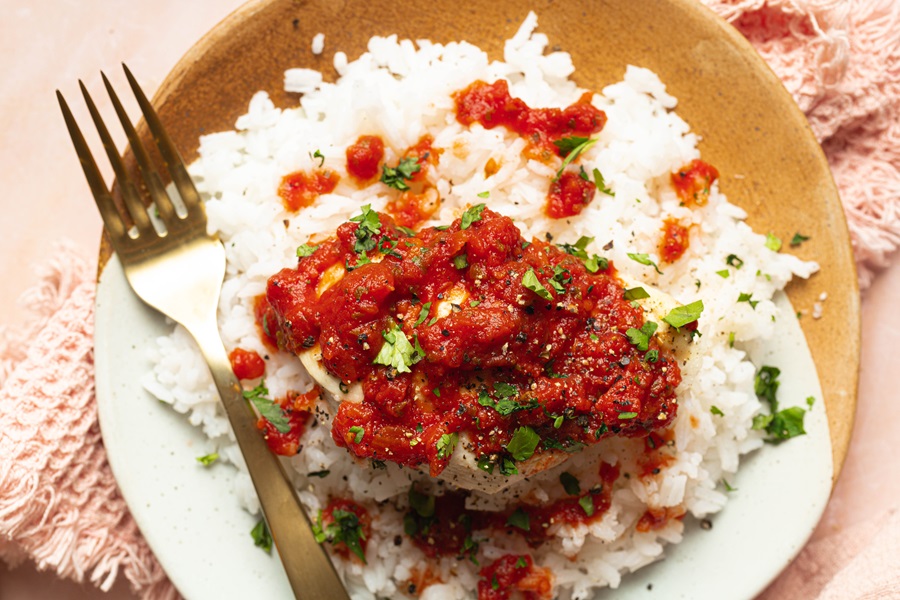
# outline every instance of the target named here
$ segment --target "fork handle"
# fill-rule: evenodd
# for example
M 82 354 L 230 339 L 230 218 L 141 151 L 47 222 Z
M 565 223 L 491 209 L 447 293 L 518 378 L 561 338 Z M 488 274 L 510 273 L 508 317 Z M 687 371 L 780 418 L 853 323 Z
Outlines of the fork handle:
M 257 417 L 242 395 L 242 387 L 233 372 L 214 319 L 204 319 L 202 323 L 185 325 L 196 341 L 208 364 L 258 496 L 262 510 L 295 597 L 299 600 L 350 599 L 333 565 L 324 549 L 314 538 L 309 517 L 302 506 L 277 456 L 269 449 L 256 425 Z

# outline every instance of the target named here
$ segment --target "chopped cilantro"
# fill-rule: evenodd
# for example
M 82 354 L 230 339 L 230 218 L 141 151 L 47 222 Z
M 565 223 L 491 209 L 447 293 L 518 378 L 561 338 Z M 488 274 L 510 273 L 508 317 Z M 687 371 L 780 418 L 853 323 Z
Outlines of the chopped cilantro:
M 510 514 L 506 521 L 506 525 L 515 527 L 525 531 L 530 531 L 530 515 L 520 507 Z
M 256 409 L 263 418 L 274 426 L 279 433 L 288 433 L 290 430 L 290 423 L 288 418 L 279 404 L 266 397 L 268 390 L 265 386 L 264 379 L 256 387 L 251 390 L 244 390 L 242 393 L 245 399 L 249 401 Z
M 315 252 L 319 247 L 318 245 L 312 246 L 306 244 L 299 245 L 296 250 L 296 257 L 304 257 L 309 256 Z
M 722 269 L 724 270 L 716 271 L 716 274 L 723 278 L 727 279 L 730 275 L 730 272 L 726 269 Z
M 806 398 L 806 402 L 810 410 L 813 406 L 815 402 L 815 398 L 812 396 L 810 396 Z
M 613 197 L 616 195 L 611 189 L 607 187 L 602 174 L 597 168 L 593 168 L 593 177 L 596 188 L 602 193 L 606 194 Z
M 435 497 L 418 492 L 414 487 L 411 487 L 408 493 L 408 499 L 410 506 L 420 517 L 427 518 L 434 516 L 435 510 Z
M 529 426 L 521 426 L 516 430 L 508 443 L 505 447 L 515 461 L 524 461 L 531 457 L 534 453 L 540 441 L 539 435 Z
M 379 214 L 371 209 L 371 205 L 368 204 L 361 207 L 361 214 L 350 218 L 349 221 L 360 223 L 355 233 L 357 240 L 354 245 L 354 251 L 359 254 L 370 251 L 375 248 L 376 243 L 374 236 L 378 235 L 381 231 L 381 224 Z
M 319 149 L 318 149 L 312 154 L 312 158 L 316 158 L 320 159 L 319 165 L 317 166 L 321 167 L 323 166 L 325 159 L 324 155 L 321 153 Z
M 713 405 L 710 409 L 710 412 L 715 415 L 720 416 L 724 416 L 724 414 L 721 409 L 720 410 L 717 406 Z
M 272 537 L 267 525 L 263 519 L 260 519 L 252 529 L 250 533 L 256 547 L 258 547 L 270 554 L 272 549 L 273 543 Z
M 734 254 L 731 254 L 726 257 L 726 263 L 730 266 L 734 267 L 739 270 L 743 265 L 744 261 Z
M 477 463 L 477 467 L 482 470 L 488 473 L 493 473 L 494 463 L 488 455 L 483 455 L 478 458 Z
M 363 440 L 365 433 L 364 427 L 358 426 L 353 426 L 349 428 L 349 432 L 354 435 L 354 441 L 357 445 Z
M 409 367 L 424 358 L 424 352 L 419 345 L 417 336 L 415 340 L 415 347 L 410 342 L 406 335 L 396 324 L 392 330 L 381 332 L 385 343 L 372 363 L 392 367 L 399 373 L 411 372 Z
M 541 283 L 534 272 L 533 268 L 529 268 L 522 277 L 522 283 L 526 289 L 528 289 L 532 291 L 542 298 L 550 301 L 552 298 L 551 292 L 546 289 Z
M 439 439 L 436 445 L 437 449 L 437 458 L 442 459 L 448 458 L 453 452 L 458 442 L 458 434 L 454 432 L 450 434 L 443 434 Z
M 485 199 L 489 197 L 490 196 L 490 192 L 489 191 L 485 191 L 480 193 L 479 193 L 476 195 L 480 198 Z
M 461 219 L 460 230 L 467 230 L 471 225 L 473 223 L 481 220 L 481 214 L 486 207 L 485 203 L 481 203 L 467 209 L 462 215 Z
M 424 322 L 427 318 L 432 304 L 431 302 L 427 302 L 422 305 L 420 312 L 412 328 L 416 328 Z
M 645 355 L 645 359 L 650 363 L 656 363 L 659 358 L 659 353 L 656 349 L 647 351 Z
M 567 471 L 560 474 L 560 482 L 568 495 L 575 496 L 579 495 L 581 492 L 580 484 L 577 478 Z
M 689 304 L 673 308 L 663 319 L 668 324 L 678 329 L 688 324 L 698 320 L 704 308 L 702 300 L 698 300 Z
M 515 564 L 516 569 L 517 568 L 526 568 L 528 565 L 526 560 L 524 556 L 519 556 Z
M 772 233 L 766 233 L 765 247 L 777 253 L 781 249 L 782 245 L 781 239 L 776 236 Z
M 763 366 L 757 373 L 754 384 L 754 391 L 760 399 L 766 400 L 770 406 L 771 414 L 759 414 L 754 417 L 752 428 L 756 430 L 765 430 L 769 435 L 766 441 L 777 444 L 793 437 L 805 434 L 804 424 L 805 410 L 800 407 L 791 407 L 779 411 L 776 396 L 779 385 L 778 378 L 781 372 L 778 368 L 770 366 Z
M 618 415 L 618 419 L 623 420 L 628 420 L 636 418 L 638 416 L 638 412 L 620 412 Z
M 630 328 L 626 331 L 626 335 L 631 343 L 640 351 L 644 352 L 648 351 L 650 339 L 656 331 L 659 325 L 652 321 L 646 321 L 640 329 Z
M 452 260 L 453 264 L 456 269 L 464 269 L 468 267 L 467 254 L 461 254 L 456 256 Z
M 382 167 L 382 173 L 380 181 L 386 185 L 401 191 L 407 191 L 409 188 L 405 181 L 411 180 L 416 172 L 420 171 L 421 167 L 416 158 L 408 157 L 400 160 L 396 168 L 389 167 L 386 163 Z
M 795 233 L 790 242 L 790 247 L 796 247 L 800 245 L 811 238 L 808 236 L 804 236 L 798 232 Z
M 729 331 L 728 339 L 728 343 L 730 348 L 734 348 L 735 337 L 736 335 L 734 331 L 730 332 Z
M 728 481 L 723 478 L 722 480 L 721 480 L 727 492 L 730 492 L 737 491 L 737 488 L 732 487 L 729 483 Z
M 654 261 L 650 259 L 649 255 L 641 253 L 628 253 L 627 256 L 634 261 L 647 266 L 651 266 L 655 269 L 657 273 L 662 274 L 662 272 Z
M 642 287 L 636 287 L 634 288 L 626 289 L 624 292 L 624 299 L 629 300 L 637 300 L 649 298 L 650 294 Z
M 737 302 L 748 302 L 753 310 L 760 301 L 755 301 L 751 299 L 753 294 L 744 293 L 740 293 Z
M 571 136 L 552 142 L 556 145 L 564 159 L 553 181 L 557 181 L 561 176 L 567 166 L 581 154 L 597 143 L 598 139 L 593 139 Z
M 219 458 L 219 454 L 215 452 L 202 456 L 196 458 L 196 460 L 204 466 L 209 466 L 216 462 Z
M 578 502 L 579 506 L 583 509 L 586 515 L 590 517 L 594 514 L 595 509 L 591 493 L 580 498 Z
M 316 522 L 312 528 L 316 541 L 321 544 L 327 541 L 333 544 L 343 543 L 366 564 L 365 554 L 360 543 L 366 539 L 359 517 L 353 512 L 335 508 L 332 512 L 333 521 L 323 527 L 322 512 L 320 511 Z

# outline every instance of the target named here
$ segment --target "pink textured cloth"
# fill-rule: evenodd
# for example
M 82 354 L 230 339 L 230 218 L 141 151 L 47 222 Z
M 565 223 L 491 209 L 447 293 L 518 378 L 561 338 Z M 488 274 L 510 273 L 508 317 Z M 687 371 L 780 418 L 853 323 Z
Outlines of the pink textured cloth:
M 22 327 L 0 329 L 0 558 L 12 564 L 28 559 L 67 578 L 90 581 L 107 590 L 123 575 L 139 595 L 150 600 L 176 598 L 177 594 L 143 539 L 116 488 L 100 438 L 93 392 L 92 332 L 93 278 L 86 264 L 66 248 L 59 248 L 40 285 L 26 294 L 25 303 L 35 310 L 34 321 Z M 826 152 L 844 203 L 864 288 L 900 243 L 900 4 L 890 0 L 701 0 L 740 30 L 749 39 L 793 94 Z M 900 510 L 870 519 L 853 529 L 822 538 L 807 546 L 789 570 L 762 596 L 766 598 L 875 599 L 900 597 Z

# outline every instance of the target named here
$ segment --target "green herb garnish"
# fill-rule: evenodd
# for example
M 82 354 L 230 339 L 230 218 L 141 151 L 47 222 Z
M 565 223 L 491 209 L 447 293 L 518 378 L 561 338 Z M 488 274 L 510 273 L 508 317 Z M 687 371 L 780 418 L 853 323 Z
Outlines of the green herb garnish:
M 327 541 L 333 544 L 342 543 L 366 564 L 365 555 L 360 542 L 366 539 L 362 526 L 357 515 L 352 512 L 340 509 L 333 509 L 332 514 L 333 522 L 323 527 L 322 512 L 320 511 L 317 520 L 313 525 L 313 531 L 316 541 L 321 544 Z
M 530 426 L 520 426 L 514 433 L 511 439 L 505 447 L 514 460 L 520 462 L 529 459 L 534 453 L 540 441 L 540 437 Z
M 560 474 L 560 482 L 568 495 L 575 496 L 580 495 L 581 491 L 580 484 L 577 478 L 567 471 Z
M 530 531 L 530 515 L 520 507 L 510 514 L 506 521 L 506 525 L 515 527 L 525 531 Z
M 417 158 L 408 157 L 400 160 L 396 168 L 389 167 L 386 163 L 382 167 L 382 173 L 380 181 L 388 186 L 404 192 L 410 188 L 405 182 L 412 179 L 415 173 L 422 170 Z
M 461 219 L 460 230 L 467 230 L 471 225 L 473 223 L 481 220 L 481 214 L 486 207 L 485 203 L 481 203 L 467 209 L 462 215 Z
M 312 246 L 306 244 L 299 245 L 296 250 L 296 257 L 305 257 L 309 256 L 315 252 L 319 247 L 318 245 Z
M 800 245 L 811 238 L 808 236 L 804 236 L 798 232 L 795 233 L 790 242 L 790 247 L 796 247 Z
M 782 245 L 781 239 L 776 236 L 772 233 L 766 233 L 765 247 L 777 253 L 781 249 Z
M 371 209 L 371 205 L 368 204 L 361 207 L 361 214 L 350 218 L 349 221 L 359 223 L 359 225 L 355 233 L 357 240 L 354 245 L 354 251 L 358 254 L 370 251 L 375 248 L 376 244 L 374 237 L 381 232 L 381 226 L 379 214 Z
M 522 277 L 522 283 L 526 289 L 528 289 L 532 291 L 542 298 L 550 301 L 552 298 L 551 292 L 543 286 L 532 268 L 529 268 Z
M 656 331 L 659 325 L 652 321 L 646 321 L 640 329 L 630 328 L 626 331 L 626 335 L 631 343 L 641 352 L 646 352 L 649 347 L 649 343 L 650 339 Z
M 274 426 L 279 433 L 286 433 L 290 432 L 290 423 L 288 418 L 279 404 L 266 397 L 269 393 L 263 379 L 253 390 L 244 390 L 242 393 L 245 399 L 249 401 L 256 409 L 263 418 Z
M 215 452 L 202 456 L 196 458 L 196 460 L 204 466 L 208 467 L 214 463 L 219 459 L 219 454 Z
M 559 139 L 553 142 L 560 152 L 564 159 L 553 181 L 557 181 L 561 176 L 567 166 L 576 158 L 581 154 L 597 143 L 598 139 L 592 139 L 574 136 Z
M 410 367 L 424 358 L 424 352 L 419 345 L 417 336 L 415 339 L 415 347 L 410 342 L 406 335 L 396 324 L 392 330 L 381 332 L 385 343 L 372 363 L 392 367 L 399 373 L 406 373 L 411 372 Z
M 256 547 L 258 547 L 270 554 L 273 546 L 273 541 L 269 530 L 265 521 L 260 519 L 252 529 L 250 533 Z
M 437 449 L 437 458 L 442 459 L 448 458 L 453 452 L 458 442 L 458 434 L 454 432 L 450 434 L 443 434 L 439 439 L 436 445 Z
M 631 259 L 640 264 L 648 266 L 652 266 L 658 274 L 663 274 L 656 263 L 650 259 L 649 255 L 641 253 L 628 253 L 627 256 Z
M 702 300 L 698 300 L 687 305 L 679 306 L 672 309 L 662 320 L 677 329 L 698 320 L 704 308 Z

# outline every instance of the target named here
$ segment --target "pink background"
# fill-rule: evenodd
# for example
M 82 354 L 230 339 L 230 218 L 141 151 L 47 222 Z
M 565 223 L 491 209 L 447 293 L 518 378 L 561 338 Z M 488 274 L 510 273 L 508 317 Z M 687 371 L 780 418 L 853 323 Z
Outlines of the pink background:
M 101 90 L 99 71 L 104 69 L 118 89 L 125 89 L 119 63 L 126 61 L 147 93 L 152 93 L 184 52 L 207 31 L 240 4 L 240 0 L 162 0 L 123 3 L 116 0 L 95 0 L 83 3 L 48 0 L 6 0 L 0 29 L 0 104 L 2 210 L 0 224 L 0 252 L 4 285 L 0 286 L 0 312 L 6 325 L 25 319 L 27 312 L 16 304 L 19 294 L 35 280 L 34 267 L 49 256 L 55 239 L 70 238 L 84 256 L 95 256 L 102 227 L 63 124 L 53 91 L 58 88 L 65 94 L 81 124 L 90 122 L 78 94 L 77 80 L 82 78 L 106 116 L 110 106 Z M 863 351 L 858 416 L 845 469 L 823 519 L 812 540 L 816 542 L 850 529 L 867 530 L 865 522 L 893 507 L 900 492 L 900 482 L 892 461 L 895 452 L 891 432 L 900 417 L 900 385 L 879 385 L 896 367 L 895 349 L 900 339 L 900 313 L 895 309 L 900 292 L 900 263 L 881 273 L 863 299 Z M 27 564 L 10 570 L 0 562 L 0 597 L 4 600 L 45 599 L 122 600 L 135 598 L 122 582 L 109 593 L 101 593 L 87 584 L 64 582 Z

